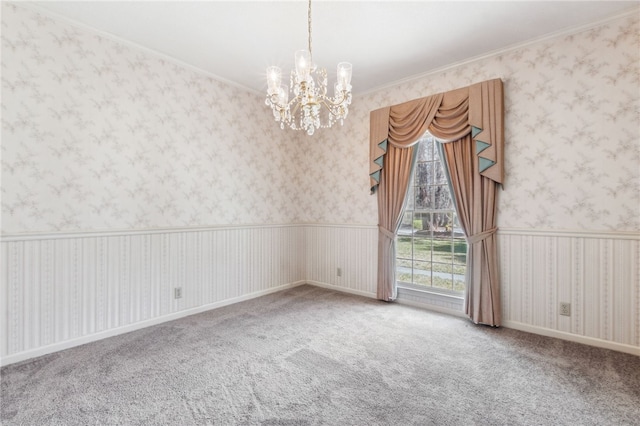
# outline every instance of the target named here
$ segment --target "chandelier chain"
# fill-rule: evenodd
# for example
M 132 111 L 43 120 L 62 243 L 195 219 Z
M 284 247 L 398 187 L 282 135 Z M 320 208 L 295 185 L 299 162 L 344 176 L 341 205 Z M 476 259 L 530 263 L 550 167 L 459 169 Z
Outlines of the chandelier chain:
M 312 57 L 312 27 L 311 6 L 311 0 L 309 0 L 308 5 L 308 48 L 310 55 L 311 59 Z

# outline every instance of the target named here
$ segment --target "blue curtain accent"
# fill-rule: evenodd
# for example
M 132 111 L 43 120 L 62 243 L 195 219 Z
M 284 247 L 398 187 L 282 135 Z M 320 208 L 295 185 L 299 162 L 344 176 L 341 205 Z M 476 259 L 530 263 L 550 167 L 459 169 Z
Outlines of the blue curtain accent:
M 487 169 L 495 164 L 495 162 L 484 158 L 479 157 L 479 171 L 480 173 Z
M 477 140 L 476 141 L 476 154 L 479 154 L 490 146 L 490 144 Z
M 482 173 L 487 169 L 495 164 L 495 161 L 490 160 L 483 157 L 479 155 L 485 150 L 491 146 L 491 144 L 484 142 L 480 140 L 475 140 L 476 136 L 482 132 L 482 129 L 474 126 L 472 126 L 471 133 L 472 137 L 476 144 L 476 155 L 478 155 L 479 167 L 479 172 Z
M 371 189 L 371 194 L 375 193 L 380 180 L 381 171 L 384 167 L 384 155 L 386 154 L 388 146 L 388 140 L 386 139 L 378 144 L 378 147 L 384 151 L 382 155 L 374 160 L 374 163 L 380 166 L 380 170 L 370 174 L 370 177 L 375 181 L 375 185 Z

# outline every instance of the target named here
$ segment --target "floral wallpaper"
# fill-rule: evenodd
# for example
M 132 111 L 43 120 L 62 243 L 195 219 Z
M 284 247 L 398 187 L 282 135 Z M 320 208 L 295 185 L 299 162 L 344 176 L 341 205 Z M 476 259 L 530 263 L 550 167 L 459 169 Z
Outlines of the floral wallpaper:
M 296 134 L 281 131 L 273 120 L 261 97 L 160 57 L 10 3 L 2 2 L 2 232 L 6 234 L 33 232 L 137 229 L 225 224 L 290 223 L 297 220 L 296 184 L 297 166 L 289 161 Z
M 603 230 L 640 231 L 640 48 L 639 14 L 636 13 L 572 35 L 559 36 L 445 70 L 355 98 L 345 127 L 321 135 L 323 144 L 311 144 L 312 156 L 321 158 L 322 167 L 314 169 L 315 175 L 303 176 L 304 187 L 310 189 L 303 194 L 302 221 L 340 223 L 378 223 L 375 196 L 368 196 L 368 150 L 369 112 L 378 108 L 461 87 L 492 78 L 501 78 L 505 84 L 505 158 L 506 174 L 504 190 L 500 192 L 498 223 L 501 227 L 554 230 Z M 312 186 L 321 179 L 328 179 L 328 188 Z M 357 87 L 357 68 L 354 64 L 354 83 Z M 324 143 L 333 147 L 329 150 L 323 148 Z
M 368 194 L 368 131 L 370 110 L 495 78 L 504 79 L 506 112 L 505 185 L 499 196 L 499 226 L 505 228 L 640 231 L 640 25 L 637 13 L 570 35 L 554 37 L 355 97 L 346 124 L 308 136 L 292 131 L 280 131 L 259 95 L 218 81 L 203 73 L 13 4 L 2 2 L 2 233 L 9 234 L 28 232 L 72 231 L 242 224 L 313 223 L 376 225 L 377 217 L 376 197 Z M 352 83 L 357 87 L 357 63 Z

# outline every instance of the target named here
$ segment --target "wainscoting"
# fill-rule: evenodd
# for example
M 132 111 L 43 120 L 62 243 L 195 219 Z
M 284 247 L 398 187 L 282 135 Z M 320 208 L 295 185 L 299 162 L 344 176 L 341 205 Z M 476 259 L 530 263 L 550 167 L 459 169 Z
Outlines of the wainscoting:
M 378 231 L 376 226 L 304 225 L 306 245 L 306 282 L 319 286 L 369 297 L 375 297 L 377 283 Z
M 640 355 L 640 233 L 554 231 L 541 231 L 522 229 L 501 229 L 498 233 L 503 326 Z M 319 226 L 305 226 L 305 236 L 307 243 L 307 282 L 314 284 L 375 298 L 376 288 L 377 236 L 376 227 Z M 399 288 L 398 302 L 456 315 L 463 315 L 462 299 Z M 559 302 L 571 303 L 571 315 L 562 317 L 559 313 Z M 338 278 L 336 271 L 340 267 L 344 276 Z
M 508 229 L 498 231 L 504 326 L 632 353 L 640 356 L 640 235 L 636 233 L 615 233 L 539 231 Z M 559 306 L 561 302 L 571 303 L 571 316 L 559 315 Z
M 539 231 L 527 229 L 501 229 L 498 233 L 503 312 L 503 326 L 640 355 L 640 233 L 556 231 Z M 306 253 L 306 281 L 313 284 L 370 297 L 376 297 L 377 231 L 376 226 L 354 226 L 305 225 Z M 399 288 L 398 302 L 462 316 L 462 300 L 455 298 Z M 571 303 L 571 315 L 562 317 L 559 313 L 559 302 Z M 337 276 L 337 268 L 341 268 L 342 276 Z
M 5 236 L 2 241 L 2 273 L 0 281 L 0 358 L 4 365 L 287 288 L 305 283 L 375 298 L 377 266 L 377 230 L 376 226 L 300 224 L 277 226 L 258 226 L 73 234 Z M 546 232 L 527 230 L 502 229 L 498 232 L 504 326 L 640 355 L 640 235 L 632 233 Z M 399 302 L 460 315 L 462 303 L 437 297 L 417 298 L 410 292 L 399 292 Z M 571 316 L 559 316 L 559 302 L 571 302 Z M 183 298 L 173 298 L 174 287 L 182 287 Z
M 2 263 L 0 317 L 3 321 L 1 326 L 0 353 L 3 365 L 114 335 L 276 291 L 304 282 L 304 230 L 298 226 L 257 226 L 253 227 L 234 227 L 81 234 L 65 234 L 4 237 L 2 243 Z M 174 299 L 175 287 L 182 287 L 182 298 Z

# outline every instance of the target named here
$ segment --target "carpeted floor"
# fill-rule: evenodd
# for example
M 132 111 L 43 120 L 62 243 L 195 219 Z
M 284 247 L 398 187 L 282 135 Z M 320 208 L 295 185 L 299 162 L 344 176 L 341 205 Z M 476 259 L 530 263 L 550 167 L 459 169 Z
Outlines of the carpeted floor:
M 1 421 L 3 425 L 94 425 L 98 424 L 199 425 L 210 424 L 317 425 L 640 425 L 640 357 L 511 330 L 475 326 L 466 320 L 395 304 L 390 304 L 309 286 L 304 286 L 126 334 L 6 367 L 1 370 Z

